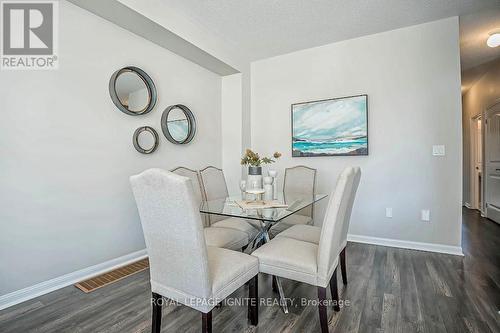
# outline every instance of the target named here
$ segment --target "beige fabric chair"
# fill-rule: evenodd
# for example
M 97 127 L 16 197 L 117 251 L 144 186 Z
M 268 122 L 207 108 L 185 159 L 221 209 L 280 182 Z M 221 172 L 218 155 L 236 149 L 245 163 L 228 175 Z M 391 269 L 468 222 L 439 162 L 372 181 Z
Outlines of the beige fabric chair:
M 315 193 L 316 169 L 310 168 L 306 166 L 297 166 L 285 169 L 285 174 L 284 178 L 283 191 L 284 198 L 287 203 L 291 203 L 297 198 L 302 198 L 305 196 L 313 197 Z M 274 237 L 285 230 L 295 225 L 309 225 L 313 223 L 313 205 L 311 205 L 284 219 L 275 225 L 270 230 L 270 235 Z
M 285 237 L 303 241 L 308 242 L 315 244 L 319 244 L 321 232 L 321 227 L 310 225 L 295 225 L 277 235 L 276 237 Z M 354 168 L 355 174 L 354 183 L 352 189 L 353 192 L 350 196 L 350 200 L 347 213 L 348 217 L 350 217 L 352 210 L 354 202 L 355 195 L 357 191 L 359 184 L 361 176 L 361 170 L 358 166 Z M 346 256 L 347 232 L 342 240 L 342 250 L 340 254 L 340 260 L 343 284 L 347 284 Z
M 239 251 L 249 243 L 248 234 L 242 231 L 236 230 L 232 228 L 224 228 L 220 227 L 218 228 L 210 227 L 209 215 L 202 214 L 202 220 L 205 227 L 204 229 L 205 239 L 208 246 L 212 246 L 230 249 Z M 178 167 L 171 170 L 174 173 L 191 179 L 197 205 L 199 207 L 204 199 L 204 193 L 199 174 L 197 171 L 184 167 Z
M 200 176 L 206 200 L 212 200 L 223 199 L 229 196 L 223 170 L 212 166 L 208 166 L 200 171 Z M 228 218 L 223 216 L 209 215 L 211 227 L 220 228 L 227 228 L 240 231 L 246 233 L 248 238 L 247 243 L 253 240 L 258 232 L 257 225 L 249 222 L 240 218 Z
M 199 173 L 195 170 L 190 169 L 186 167 L 179 166 L 169 171 L 174 173 L 191 179 L 193 184 L 194 194 L 195 194 L 196 202 L 201 205 L 201 201 L 205 200 Z M 209 227 L 210 225 L 208 217 L 206 214 L 202 214 L 202 220 L 205 227 Z
M 153 297 L 153 332 L 160 332 L 161 322 L 161 296 L 166 297 L 202 312 L 202 327 L 205 332 L 211 331 L 211 311 L 218 303 L 248 281 L 251 281 L 251 298 L 257 298 L 257 285 L 258 263 L 257 259 L 245 254 L 220 248 L 206 246 L 205 237 L 194 188 L 191 179 L 160 169 L 150 169 L 130 178 L 131 183 L 140 216 L 150 263 L 150 274 Z M 257 311 L 255 307 L 249 307 L 249 314 L 252 324 L 257 325 Z
M 343 248 L 343 240 L 346 239 L 349 222 L 349 205 L 355 193 L 353 190 L 356 171 L 350 166 L 344 170 L 338 178 L 336 187 L 330 199 L 321 231 L 319 244 L 299 240 L 285 237 L 277 237 L 251 254 L 259 258 L 259 268 L 261 272 L 310 284 L 318 287 L 319 311 L 321 328 L 323 333 L 328 332 L 327 310 L 325 305 L 326 297 L 326 287 L 330 285 L 332 297 L 337 303 L 334 307 L 335 311 L 339 311 L 338 300 L 337 280 L 336 275 L 340 252 Z
M 280 233 L 275 238 L 283 237 L 295 239 L 315 244 L 319 244 L 320 237 L 321 233 L 321 227 L 312 225 L 294 225 Z

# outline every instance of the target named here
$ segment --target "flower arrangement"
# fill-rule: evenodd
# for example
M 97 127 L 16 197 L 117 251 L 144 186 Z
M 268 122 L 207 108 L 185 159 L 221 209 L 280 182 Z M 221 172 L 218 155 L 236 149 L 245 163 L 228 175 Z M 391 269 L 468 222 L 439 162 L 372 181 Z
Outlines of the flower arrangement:
M 241 165 L 246 165 L 254 167 L 259 167 L 264 164 L 269 164 L 273 163 L 279 158 L 283 155 L 279 152 L 275 152 L 272 156 L 273 157 L 260 157 L 258 153 L 255 152 L 250 149 L 246 149 L 246 151 L 244 155 L 241 160 Z

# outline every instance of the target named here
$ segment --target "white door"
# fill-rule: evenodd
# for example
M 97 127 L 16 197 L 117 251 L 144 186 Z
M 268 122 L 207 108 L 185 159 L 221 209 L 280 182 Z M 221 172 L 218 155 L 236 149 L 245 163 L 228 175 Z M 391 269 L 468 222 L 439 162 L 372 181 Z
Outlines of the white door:
M 500 102 L 486 110 L 485 121 L 485 178 L 484 176 L 486 195 L 485 194 L 486 209 L 486 216 L 495 222 L 500 223 Z

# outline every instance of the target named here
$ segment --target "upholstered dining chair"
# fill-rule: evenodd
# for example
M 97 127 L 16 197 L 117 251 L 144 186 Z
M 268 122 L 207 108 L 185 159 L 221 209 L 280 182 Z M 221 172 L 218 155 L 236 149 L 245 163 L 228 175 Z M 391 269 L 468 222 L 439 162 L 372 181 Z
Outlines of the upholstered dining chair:
M 213 166 L 209 166 L 199 171 L 201 177 L 202 187 L 204 191 L 206 200 L 210 201 L 211 200 L 223 199 L 228 197 L 228 190 L 223 170 Z M 241 231 L 246 233 L 248 237 L 248 242 L 251 242 L 257 234 L 260 226 L 253 223 L 253 222 L 238 218 L 230 218 L 222 216 L 210 215 L 210 223 L 211 227 L 220 228 L 228 228 Z
M 215 228 L 210 226 L 209 216 L 202 214 L 202 219 L 204 226 L 204 235 L 208 246 L 212 246 L 230 249 L 233 250 L 240 250 L 249 244 L 248 234 L 242 231 L 229 228 L 221 228 L 223 227 Z M 193 186 L 194 193 L 197 206 L 199 208 L 203 200 L 205 200 L 205 195 L 198 171 L 193 170 L 185 167 L 178 167 L 171 170 L 174 173 L 191 179 Z
M 283 183 L 283 193 L 285 202 L 292 203 L 297 198 L 302 198 L 306 196 L 314 197 L 315 192 L 316 174 L 317 170 L 306 166 L 299 165 L 290 168 L 286 168 Z M 280 233 L 294 225 L 309 225 L 313 223 L 313 214 L 314 212 L 313 205 L 304 208 L 298 212 L 284 219 L 275 225 L 270 230 L 271 237 L 274 237 Z
M 202 201 L 205 200 L 204 193 L 201 182 L 199 172 L 195 170 L 183 166 L 179 166 L 170 170 L 170 171 L 181 176 L 187 177 L 191 179 L 192 181 L 195 197 L 198 204 L 201 204 Z M 209 227 L 210 225 L 209 219 L 206 214 L 202 214 L 202 220 L 205 227 Z
M 335 188 L 330 198 L 320 235 L 319 244 L 299 240 L 285 237 L 277 237 L 251 253 L 259 259 L 259 268 L 261 272 L 317 286 L 318 290 L 318 303 L 321 331 L 324 333 L 328 332 L 328 326 L 326 302 L 326 289 L 329 284 L 333 300 L 337 302 L 334 306 L 334 311 L 340 311 L 337 284 L 337 268 L 343 241 L 347 234 L 349 223 L 349 204 L 355 192 L 353 189 L 356 173 L 353 167 L 348 167 L 340 174 Z
M 308 242 L 315 244 L 319 244 L 321 232 L 321 227 L 310 225 L 295 225 L 277 235 L 277 237 L 285 237 Z M 347 238 L 347 231 L 342 240 L 340 258 L 340 264 L 343 284 L 347 284 L 346 254 Z M 352 189 L 353 193 L 350 194 L 350 200 L 348 205 L 347 216 L 350 218 L 356 193 L 358 188 L 361 176 L 361 169 L 358 167 L 354 167 L 355 174 L 354 179 L 354 183 Z
M 221 301 L 250 280 L 250 298 L 248 316 L 252 325 L 257 325 L 258 319 L 257 281 L 258 261 L 255 257 L 238 252 L 206 245 L 203 227 L 197 204 L 192 181 L 188 178 L 160 169 L 150 169 L 130 178 L 132 187 L 140 217 L 149 258 L 152 296 L 152 333 L 159 333 L 161 328 L 161 317 L 162 297 L 168 298 L 202 312 L 202 332 L 212 332 L 212 309 Z

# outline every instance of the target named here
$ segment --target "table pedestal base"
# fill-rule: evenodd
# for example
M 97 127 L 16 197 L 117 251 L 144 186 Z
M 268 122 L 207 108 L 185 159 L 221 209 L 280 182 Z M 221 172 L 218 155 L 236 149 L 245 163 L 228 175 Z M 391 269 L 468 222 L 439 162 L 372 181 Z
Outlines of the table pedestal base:
M 260 228 L 258 234 L 254 238 L 247 247 L 244 252 L 250 254 L 256 248 L 260 246 L 259 244 L 262 242 L 266 243 L 270 241 L 268 230 L 271 228 L 271 224 L 265 221 L 261 220 L 260 223 Z M 285 314 L 289 313 L 286 300 L 283 289 L 280 277 L 275 276 L 276 281 L 276 285 L 277 285 L 280 298 L 280 303 Z

